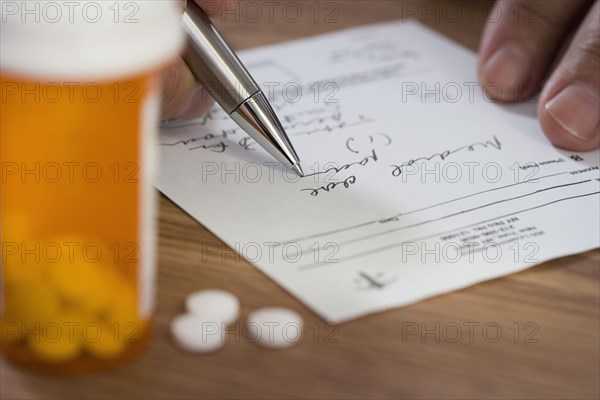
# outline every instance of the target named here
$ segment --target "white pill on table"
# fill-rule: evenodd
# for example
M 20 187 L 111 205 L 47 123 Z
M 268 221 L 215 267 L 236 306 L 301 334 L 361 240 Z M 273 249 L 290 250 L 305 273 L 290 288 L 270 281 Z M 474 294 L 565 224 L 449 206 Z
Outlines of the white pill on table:
M 224 345 L 225 341 L 224 328 L 224 324 L 210 321 L 189 313 L 177 316 L 171 323 L 171 333 L 178 347 L 185 351 L 195 353 L 208 353 L 216 351 Z
M 289 347 L 300 341 L 302 336 L 303 320 L 301 316 L 296 312 L 287 308 L 261 308 L 249 314 L 246 325 L 246 335 L 248 340 L 268 348 L 277 348 L 279 349 Z
M 203 318 L 208 321 L 229 324 L 234 323 L 238 318 L 240 307 L 239 301 L 236 296 L 231 293 L 221 290 L 213 289 L 215 290 L 203 290 L 195 292 L 189 295 L 186 300 L 186 307 L 189 313 L 196 315 Z

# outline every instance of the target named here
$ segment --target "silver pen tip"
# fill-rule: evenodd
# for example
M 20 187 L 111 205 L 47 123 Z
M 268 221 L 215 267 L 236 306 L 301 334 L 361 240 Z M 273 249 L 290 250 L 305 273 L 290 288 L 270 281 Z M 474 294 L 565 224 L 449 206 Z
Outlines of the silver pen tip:
M 302 169 L 299 163 L 297 164 L 295 164 L 291 167 L 300 177 L 304 177 L 304 174 Z

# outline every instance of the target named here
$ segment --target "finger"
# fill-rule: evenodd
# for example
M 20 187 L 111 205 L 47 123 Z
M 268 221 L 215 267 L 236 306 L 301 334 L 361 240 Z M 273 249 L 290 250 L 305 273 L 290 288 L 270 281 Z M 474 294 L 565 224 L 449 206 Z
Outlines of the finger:
M 214 103 L 207 91 L 198 84 L 193 75 L 183 60 L 179 59 L 177 63 L 166 71 L 162 76 L 163 98 L 161 117 L 163 120 L 172 119 L 193 119 L 201 116 L 210 110 Z M 194 0 L 210 15 L 216 15 L 228 10 L 235 6 L 236 0 L 223 0 L 219 1 L 209 0 Z M 179 0 L 178 4 L 183 9 L 185 6 L 185 0 Z
M 164 72 L 162 76 L 163 98 L 161 117 L 163 120 L 172 119 L 193 119 L 201 116 L 210 110 L 214 102 L 205 89 L 200 86 L 196 81 L 193 75 L 183 60 L 179 59 L 177 63 Z
M 560 44 L 578 17 L 590 5 L 588 0 L 545 0 L 509 1 L 501 0 L 496 2 L 495 7 L 490 14 L 480 46 L 479 55 L 479 74 L 481 83 L 491 98 L 500 101 L 519 101 L 531 96 L 538 88 L 559 48 Z
M 542 92 L 538 106 L 538 115 L 542 128 L 549 138 L 556 146 L 571 150 L 582 151 L 592 150 L 600 147 L 600 2 L 596 1 L 583 22 L 565 55 L 545 86 Z

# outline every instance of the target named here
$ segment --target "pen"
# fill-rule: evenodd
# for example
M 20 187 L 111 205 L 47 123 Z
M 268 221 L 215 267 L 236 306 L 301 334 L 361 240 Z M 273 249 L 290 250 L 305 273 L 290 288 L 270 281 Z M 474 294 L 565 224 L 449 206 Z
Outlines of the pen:
M 235 54 L 225 42 L 206 14 L 193 0 L 189 0 L 183 15 L 183 23 L 187 36 L 188 45 L 183 58 L 198 82 L 200 82 L 235 122 L 271 155 L 286 167 L 290 167 L 301 176 L 304 176 L 299 159 L 281 124 L 262 91 Z

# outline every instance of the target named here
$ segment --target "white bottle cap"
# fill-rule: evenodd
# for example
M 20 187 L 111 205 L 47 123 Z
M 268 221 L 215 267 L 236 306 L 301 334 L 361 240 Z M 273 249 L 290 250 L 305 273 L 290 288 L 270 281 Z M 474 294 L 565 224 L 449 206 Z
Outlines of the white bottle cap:
M 67 81 L 103 79 L 107 80 L 136 74 L 159 67 L 173 59 L 184 43 L 184 37 L 181 22 L 182 11 L 178 6 L 178 2 L 170 0 L 102 1 L 53 2 L 45 1 L 18 1 L 0 0 L 0 65 L 3 73 L 39 78 L 60 79 Z

